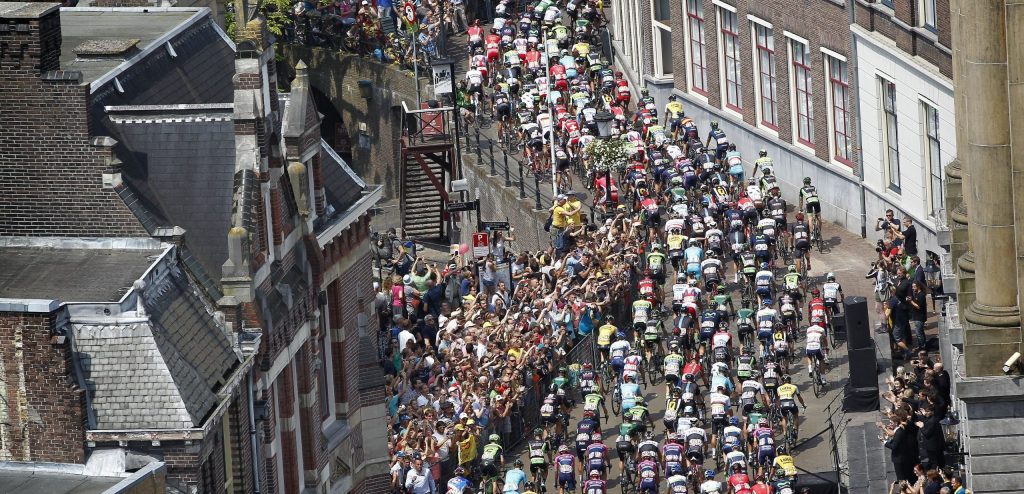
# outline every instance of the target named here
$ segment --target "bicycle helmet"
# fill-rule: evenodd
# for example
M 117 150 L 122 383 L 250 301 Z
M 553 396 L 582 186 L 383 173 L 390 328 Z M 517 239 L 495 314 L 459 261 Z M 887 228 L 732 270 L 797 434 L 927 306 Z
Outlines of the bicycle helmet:
M 734 416 L 735 417 L 730 417 L 729 422 L 730 425 L 734 426 L 738 426 L 739 424 L 739 418 Z
M 706 479 L 712 479 L 716 476 L 715 470 L 714 470 L 709 469 L 705 471 L 705 475 Z
M 737 462 L 732 465 L 732 470 L 737 473 L 742 472 L 743 468 L 743 467 L 742 463 Z
M 462 467 L 458 467 L 454 470 L 454 474 L 457 476 L 462 476 L 466 474 L 466 469 Z
M 491 434 L 488 439 L 490 443 L 496 444 L 500 444 L 501 440 L 500 436 L 496 434 Z
M 513 465 L 515 468 L 521 468 L 523 467 L 523 463 L 522 460 L 517 458 L 514 462 Z
M 638 350 L 635 348 L 631 348 L 630 351 L 630 355 L 636 355 L 638 354 Z
M 590 471 L 589 476 L 594 479 L 600 478 L 601 474 L 599 470 L 594 469 Z
M 764 149 L 760 149 L 762 150 L 759 150 L 759 156 L 762 157 L 767 157 L 768 152 Z
M 803 183 L 806 185 L 810 185 L 811 183 L 811 178 L 809 177 L 804 177 L 803 179 Z
M 767 270 L 771 267 L 770 266 L 768 262 L 763 262 L 761 265 L 761 269 L 763 270 Z
M 582 365 L 583 369 L 591 369 L 593 368 L 593 364 L 589 362 L 587 362 Z
M 647 430 L 644 435 L 645 439 L 649 440 L 653 440 L 655 433 L 654 435 L 654 431 L 650 430 Z M 639 404 L 639 399 L 638 402 Z
M 784 383 L 789 384 L 791 381 L 791 376 L 788 374 L 784 374 L 781 379 Z
M 720 124 L 716 121 L 711 121 L 710 124 L 711 129 L 716 130 L 714 129 L 718 129 L 719 125 Z
M 817 288 L 813 288 L 811 292 L 811 293 L 813 297 L 817 297 L 820 296 L 820 290 Z
M 763 412 L 765 408 L 763 404 L 761 403 L 755 403 L 753 407 L 753 411 L 759 413 Z
M 768 419 L 764 417 L 761 417 L 758 422 L 758 426 L 761 427 L 768 427 L 769 423 Z
M 568 453 L 569 451 L 569 449 L 567 445 L 561 445 L 560 447 L 559 445 L 558 452 L 561 454 Z
M 804 215 L 802 212 L 798 212 L 795 216 L 797 222 L 801 222 L 804 221 L 805 216 Z
M 583 415 L 585 419 L 586 418 L 591 418 L 595 417 L 595 414 L 593 410 L 586 410 Z
M 616 339 L 620 339 L 619 340 L 627 338 L 625 332 L 621 331 L 617 331 L 615 335 Z
M 773 303 L 772 299 L 768 298 L 765 298 L 762 302 L 762 306 L 765 307 L 770 307 Z
M 826 278 L 828 282 L 834 282 L 836 278 L 835 274 L 831 272 L 829 272 L 828 274 L 827 272 Z
M 534 429 L 534 434 L 536 437 L 540 437 L 543 436 L 544 432 L 544 429 L 539 427 L 538 427 Z
M 788 266 L 788 272 L 791 273 L 795 273 L 797 272 L 797 268 L 796 266 L 791 264 L 791 265 Z

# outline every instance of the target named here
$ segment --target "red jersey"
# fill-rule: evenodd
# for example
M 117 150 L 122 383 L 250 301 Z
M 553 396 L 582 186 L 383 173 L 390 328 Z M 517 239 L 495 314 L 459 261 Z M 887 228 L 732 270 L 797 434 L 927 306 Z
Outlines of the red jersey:
M 702 368 L 699 363 L 691 361 L 685 364 L 683 368 L 683 375 L 689 374 L 695 377 L 702 375 Z
M 530 50 L 532 51 L 527 52 L 525 57 L 527 63 L 529 67 L 533 68 L 539 66 L 541 56 L 540 52 L 535 50 Z
M 808 311 L 811 321 L 816 321 L 823 322 L 825 319 L 826 310 L 823 299 L 819 298 L 812 298 L 808 304 Z
M 750 489 L 750 480 L 748 475 L 744 473 L 738 473 L 732 475 L 728 478 L 728 482 L 734 491 L 739 492 Z
M 485 39 L 485 44 L 488 49 L 498 49 L 501 39 L 499 35 L 495 34 L 489 34 Z
M 483 30 L 480 26 L 472 26 L 467 29 L 468 36 L 470 40 L 478 39 L 482 36 Z
M 556 64 L 551 66 L 550 70 L 550 74 L 558 77 L 560 76 L 564 78 L 565 76 L 565 67 L 560 64 Z
M 771 494 L 771 488 L 766 484 L 760 482 L 750 488 L 753 494 Z

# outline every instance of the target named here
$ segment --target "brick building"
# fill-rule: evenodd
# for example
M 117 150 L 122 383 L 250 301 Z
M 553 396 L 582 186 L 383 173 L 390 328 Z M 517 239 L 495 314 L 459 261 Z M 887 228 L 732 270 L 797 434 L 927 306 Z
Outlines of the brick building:
M 944 168 L 956 155 L 952 69 L 952 50 L 949 0 L 884 0 L 875 3 L 857 2 L 851 29 L 857 58 L 856 95 L 859 107 L 868 218 L 878 218 L 888 207 L 914 219 L 919 233 L 919 249 L 937 251 L 936 223 L 945 207 L 943 196 Z
M 757 150 L 766 149 L 772 157 L 785 194 L 795 192 L 803 177 L 810 176 L 822 192 L 824 218 L 861 234 L 874 229 L 874 220 L 889 206 L 915 219 L 921 233 L 920 248 L 935 250 L 935 217 L 943 208 L 942 193 L 943 167 L 955 153 L 952 125 L 951 51 L 948 0 L 811 0 L 806 2 L 726 0 L 655 0 L 651 2 L 621 2 L 613 6 L 611 28 L 616 62 L 635 86 L 649 89 L 662 108 L 669 94 L 681 95 L 688 114 L 703 122 L 718 120 L 748 161 L 755 159 Z
M 186 492 L 373 492 L 387 485 L 387 468 L 382 379 L 377 367 L 369 247 L 369 210 L 380 196 L 380 188 L 363 183 L 322 139 L 304 64 L 297 64 L 291 93 L 277 94 L 274 44 L 258 19 L 239 29 L 239 46 L 229 39 L 204 8 L 60 8 L 56 3 L 0 3 L 0 123 L 0 300 L 0 354 L 7 385 L 0 388 L 1 401 L 0 460 L 76 463 L 124 475 L 157 458 L 166 464 L 168 486 Z

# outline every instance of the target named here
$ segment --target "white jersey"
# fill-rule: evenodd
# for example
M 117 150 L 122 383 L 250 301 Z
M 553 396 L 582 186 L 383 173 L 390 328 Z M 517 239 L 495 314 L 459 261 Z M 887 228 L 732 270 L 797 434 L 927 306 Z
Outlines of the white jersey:
M 685 231 L 686 223 L 685 219 L 677 218 L 673 219 L 667 221 L 665 227 L 665 231 L 668 232 L 676 228 L 680 229 L 681 231 Z
M 746 193 L 749 198 L 753 201 L 759 201 L 763 199 L 762 190 L 756 185 L 748 185 L 746 189 Z
M 701 271 L 704 273 L 708 273 L 710 267 L 710 270 L 716 273 L 722 271 L 722 263 L 719 259 L 715 258 L 708 258 L 701 262 Z
M 688 284 L 684 283 L 677 283 L 672 286 L 673 298 L 673 302 L 682 302 L 686 293 L 688 288 L 690 288 Z
M 477 86 L 482 85 L 482 73 L 478 70 L 472 69 L 466 72 L 466 80 L 468 85 L 473 86 Z
M 774 279 L 774 274 L 769 270 L 763 270 L 757 272 L 755 276 L 755 285 L 758 287 L 770 287 Z
M 666 148 L 666 152 L 670 158 L 674 161 L 678 160 L 684 156 L 684 154 L 682 150 L 679 146 L 675 145 L 671 145 Z
M 761 231 L 766 235 L 770 237 L 774 237 L 776 227 L 776 223 L 774 219 L 770 217 L 760 219 L 757 224 L 757 229 Z
M 830 299 L 834 300 L 838 299 L 839 293 L 841 291 L 841 287 L 839 283 L 835 282 L 827 282 L 822 285 L 822 298 L 826 300 Z
M 761 383 L 752 379 L 748 379 L 741 384 L 741 400 L 753 400 L 759 394 L 765 393 L 765 389 Z
M 776 322 L 778 319 L 778 314 L 775 309 L 768 307 L 759 310 L 756 314 L 758 329 L 762 331 L 772 331 Z
M 825 334 L 824 328 L 818 325 L 812 325 L 807 328 L 806 335 L 806 344 L 805 349 L 809 351 L 821 350 L 821 342 Z
M 703 428 L 692 426 L 686 429 L 683 433 L 683 438 L 685 439 L 687 447 L 702 447 L 707 441 L 707 433 Z
M 710 393 L 710 410 L 712 415 L 725 415 L 728 408 L 731 408 L 731 401 L 728 395 L 716 392 Z
M 710 367 L 710 374 L 713 376 L 717 375 L 718 376 L 728 377 L 730 372 L 729 366 L 724 362 L 714 362 Z
M 681 474 L 678 474 L 668 477 L 667 481 L 668 489 L 668 494 L 687 494 L 688 478 Z
M 700 489 L 700 494 L 723 494 L 723 488 L 721 483 L 717 481 L 713 480 L 708 480 L 701 484 Z
M 731 337 L 728 332 L 716 332 L 712 337 L 712 348 L 723 348 L 728 347 L 731 340 Z
M 628 354 L 631 348 L 631 346 L 629 342 L 625 340 L 617 340 L 611 344 L 609 348 L 610 356 L 613 358 L 625 358 Z

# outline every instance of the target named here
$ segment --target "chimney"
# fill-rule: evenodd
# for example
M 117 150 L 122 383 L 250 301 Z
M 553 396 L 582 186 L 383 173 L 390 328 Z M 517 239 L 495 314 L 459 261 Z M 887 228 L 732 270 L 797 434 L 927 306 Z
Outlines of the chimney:
M 46 72 L 59 70 L 62 38 L 60 20 L 60 3 L 0 2 L 0 74 L 0 79 L 19 76 L 38 76 Z

